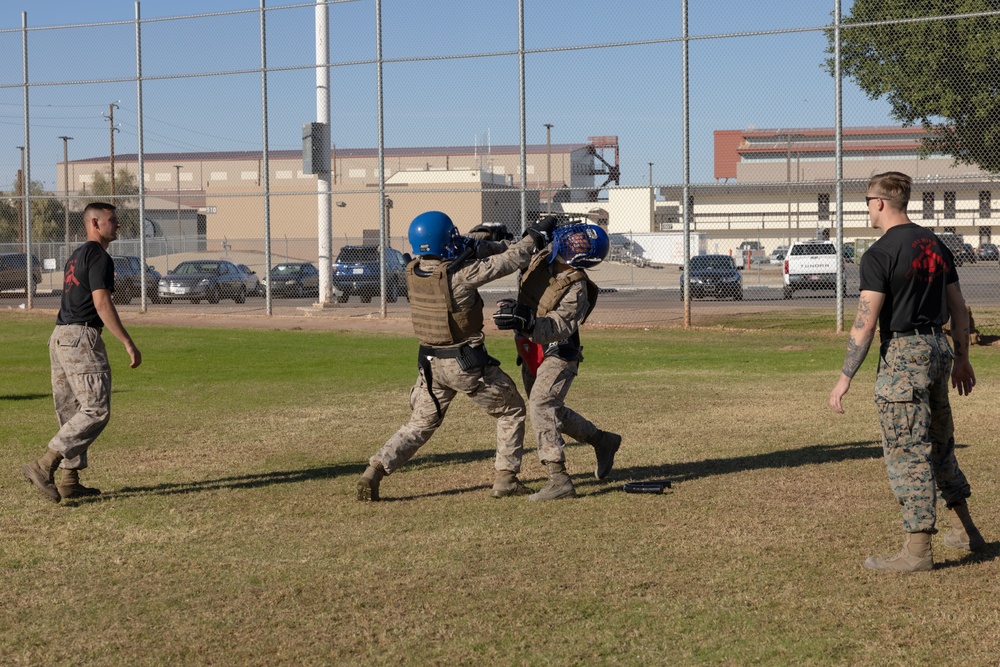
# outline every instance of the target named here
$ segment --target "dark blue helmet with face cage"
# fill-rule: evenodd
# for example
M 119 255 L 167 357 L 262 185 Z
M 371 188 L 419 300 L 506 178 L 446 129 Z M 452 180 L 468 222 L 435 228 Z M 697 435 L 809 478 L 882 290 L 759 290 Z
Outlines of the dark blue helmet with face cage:
M 556 228 L 553 234 L 551 262 L 560 256 L 568 264 L 577 268 L 591 268 L 598 265 L 607 257 L 610 246 L 609 237 L 602 227 L 595 225 L 579 223 Z

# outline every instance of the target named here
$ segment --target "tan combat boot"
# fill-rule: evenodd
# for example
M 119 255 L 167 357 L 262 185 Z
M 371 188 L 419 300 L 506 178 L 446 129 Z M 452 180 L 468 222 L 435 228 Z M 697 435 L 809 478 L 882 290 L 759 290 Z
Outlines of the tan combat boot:
M 374 502 L 379 500 L 379 485 L 386 472 L 382 464 L 378 463 L 377 465 L 369 465 L 357 482 L 357 500 L 364 502 Z
M 933 570 L 933 562 L 931 540 L 931 534 L 923 532 L 917 533 L 907 533 L 902 550 L 893 557 L 886 558 L 868 557 L 863 564 L 863 568 L 880 571 L 920 572 Z
M 576 496 L 575 488 L 563 462 L 545 462 L 545 466 L 549 477 L 549 481 L 540 491 L 529 496 L 529 500 L 551 500 Z
M 621 435 L 607 431 L 599 430 L 597 434 L 592 440 L 590 444 L 594 447 L 596 458 L 595 477 L 600 480 L 604 479 L 612 469 L 614 462 L 615 455 L 621 444 L 622 439 Z
M 58 504 L 62 498 L 54 483 L 54 473 L 63 458 L 61 454 L 48 448 L 43 457 L 21 467 L 21 471 L 26 480 L 34 485 L 44 497 Z
M 514 472 L 508 471 L 499 471 L 495 474 L 491 497 L 498 498 L 513 496 L 528 495 L 532 491 L 519 480 Z
M 960 549 L 968 551 L 977 551 L 986 546 L 986 542 L 971 519 L 967 504 L 962 504 L 949 508 L 949 514 L 952 528 L 945 534 L 944 545 L 949 548 Z
M 101 494 L 101 490 L 82 485 L 79 480 L 79 471 L 75 469 L 64 469 L 62 475 L 60 482 L 57 487 L 59 493 L 62 499 L 70 499 L 83 497 L 96 496 Z

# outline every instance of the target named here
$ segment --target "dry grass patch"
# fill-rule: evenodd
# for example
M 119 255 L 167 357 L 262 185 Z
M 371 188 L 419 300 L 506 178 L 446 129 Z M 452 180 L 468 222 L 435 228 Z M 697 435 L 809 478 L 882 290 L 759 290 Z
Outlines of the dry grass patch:
M 581 498 L 550 503 L 491 499 L 494 422 L 459 397 L 445 424 L 408 465 L 382 482 L 386 503 L 356 503 L 353 486 L 367 459 L 408 416 L 406 397 L 415 374 L 411 339 L 314 332 L 240 332 L 140 327 L 150 366 L 116 375 L 116 417 L 94 449 L 85 479 L 108 492 L 100 500 L 68 506 L 47 504 L 15 475 L 17 466 L 38 452 L 55 427 L 47 391 L 46 326 L 4 322 L 0 340 L 13 355 L 0 360 L 0 373 L 18 367 L 2 396 L 0 530 L 3 534 L 0 645 L 2 664 L 156 665 L 499 664 L 673 664 L 852 665 L 995 664 L 1000 625 L 995 603 L 998 467 L 995 399 L 987 389 L 999 366 L 991 351 L 973 351 L 981 385 L 969 399 L 955 398 L 960 459 L 974 486 L 973 508 L 990 545 L 984 556 L 970 557 L 935 546 L 938 568 L 928 575 L 886 576 L 860 569 L 865 555 L 893 553 L 900 545 L 899 518 L 886 482 L 871 397 L 873 364 L 867 363 L 848 398 L 848 415 L 836 416 L 824 407 L 843 354 L 843 339 L 790 332 L 589 332 L 586 360 L 570 395 L 571 406 L 626 438 L 610 480 L 593 480 L 593 451 L 573 444 L 566 456 Z M 664 495 L 626 495 L 619 490 L 625 480 L 670 478 L 674 488 Z M 529 435 L 523 478 L 537 489 L 544 478 Z M 515 370 L 508 346 L 495 345 L 506 369 Z M 68 630 L 82 625 L 84 637 L 67 640 Z

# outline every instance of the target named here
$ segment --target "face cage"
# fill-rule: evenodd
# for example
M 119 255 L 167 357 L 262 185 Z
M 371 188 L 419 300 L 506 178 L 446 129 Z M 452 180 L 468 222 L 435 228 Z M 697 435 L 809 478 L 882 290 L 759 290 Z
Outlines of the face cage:
M 557 237 L 554 245 L 553 262 L 556 254 L 562 256 L 566 263 L 575 267 L 588 267 L 601 261 L 592 255 L 594 248 L 590 238 L 587 233 L 587 224 L 577 224 L 559 228 L 553 233 Z

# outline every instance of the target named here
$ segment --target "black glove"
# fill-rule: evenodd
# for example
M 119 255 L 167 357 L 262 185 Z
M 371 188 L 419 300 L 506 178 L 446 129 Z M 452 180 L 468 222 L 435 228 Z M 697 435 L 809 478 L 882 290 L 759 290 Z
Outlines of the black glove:
M 477 225 L 468 232 L 467 236 L 474 239 L 485 240 L 491 240 L 493 235 L 493 230 L 489 227 L 485 225 Z
M 527 227 L 525 232 L 525 236 L 530 235 L 535 241 L 537 250 L 541 250 L 551 241 L 553 232 L 556 227 L 557 217 L 549 215 L 544 217 L 536 223 Z
M 513 240 L 513 235 L 506 227 L 499 225 L 477 225 L 468 232 L 468 236 L 477 239 L 488 240 L 496 242 L 507 240 Z
M 499 330 L 516 330 L 527 333 L 533 332 L 535 317 L 533 312 L 529 307 L 510 299 L 505 299 L 497 303 L 499 308 L 492 316 L 495 324 Z

